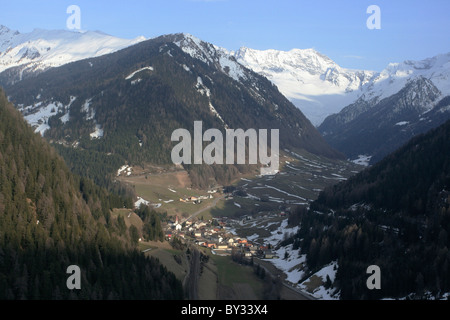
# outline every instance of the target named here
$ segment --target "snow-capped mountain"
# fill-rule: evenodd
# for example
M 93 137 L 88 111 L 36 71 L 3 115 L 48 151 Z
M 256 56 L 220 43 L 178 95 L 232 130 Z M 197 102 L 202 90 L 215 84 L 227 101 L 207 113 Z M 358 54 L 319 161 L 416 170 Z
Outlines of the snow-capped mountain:
M 308 150 L 308 152 L 333 158 L 343 158 L 342 154 L 330 148 L 318 131 L 302 113 L 266 78 L 239 64 L 234 57 L 213 45 L 186 34 L 172 34 L 151 39 L 110 54 L 86 59 L 50 69 L 7 86 L 8 100 L 15 104 L 35 130 L 51 140 L 82 148 L 88 148 L 117 143 L 121 148 L 108 151 L 114 153 L 125 149 L 124 156 L 170 163 L 171 134 L 177 128 L 191 128 L 195 120 L 201 119 L 208 127 L 223 130 L 231 128 L 279 129 L 280 147 Z M 83 141 L 92 141 L 93 146 L 83 145 Z
M 203 63 L 245 86 L 250 94 L 263 104 L 274 98 L 265 91 L 256 74 L 264 76 L 308 118 L 335 148 L 345 153 L 351 158 L 363 155 L 367 158 L 377 159 L 388 151 L 372 152 L 380 147 L 376 145 L 368 147 L 368 141 L 361 142 L 359 150 L 354 142 L 364 136 L 384 136 L 369 125 L 369 115 L 383 120 L 383 130 L 399 137 L 398 130 L 391 130 L 389 126 L 400 129 L 405 139 L 424 130 L 438 125 L 448 112 L 445 97 L 450 96 L 450 53 L 419 61 L 408 61 L 390 64 L 381 72 L 345 69 L 326 56 L 313 49 L 295 49 L 288 51 L 267 50 L 261 51 L 248 48 L 242 48 L 234 52 L 203 41 L 189 34 L 181 33 L 162 36 L 166 43 L 167 55 L 171 56 L 176 50 L 168 47 L 170 42 L 191 57 Z M 60 30 L 51 31 L 37 29 L 25 35 L 0 25 L 0 85 L 9 86 L 31 75 L 78 60 L 105 55 L 145 40 L 142 36 L 132 40 L 120 39 L 98 32 L 89 31 L 84 33 Z M 203 78 L 196 81 L 196 88 L 208 98 L 210 111 L 217 115 L 224 125 L 228 125 L 214 105 L 210 89 Z M 32 120 L 47 131 L 47 121 L 43 117 Z M 191 73 L 192 66 L 184 64 L 182 69 Z M 363 130 L 352 137 L 352 133 L 359 128 Z M 275 102 L 273 112 L 277 112 L 278 106 Z M 31 100 L 25 105 L 35 105 Z M 36 92 L 35 97 L 40 97 L 40 92 Z M 358 120 L 364 113 L 366 118 Z M 385 142 L 394 138 L 386 137 Z M 403 116 L 408 112 L 411 117 Z M 68 97 L 65 105 L 71 101 Z M 57 109 L 50 107 L 47 111 Z
M 450 53 L 446 53 L 420 61 L 414 61 L 408 60 L 402 63 L 391 63 L 381 72 L 376 74 L 360 91 L 359 98 L 336 114 L 328 117 L 319 127 L 324 134 L 331 134 L 337 131 L 335 127 L 351 121 L 377 104 L 384 99 L 394 95 L 402 90 L 410 83 L 418 79 L 428 79 L 437 89 L 440 92 L 441 98 L 450 95 Z M 431 104 L 423 107 L 434 108 Z
M 329 143 L 352 159 L 363 156 L 371 159 L 372 163 L 377 161 L 419 133 L 423 133 L 438 126 L 450 118 L 450 53 L 419 61 L 407 61 L 396 64 L 391 64 L 374 78 L 361 92 L 361 96 L 353 103 L 346 107 L 338 113 L 327 117 L 318 128 L 323 134 Z
M 422 77 L 430 80 L 441 92 L 445 96 L 450 94 L 450 53 L 437 55 L 433 57 L 418 61 L 407 60 L 401 63 L 391 63 L 381 72 L 376 75 L 362 90 L 361 95 L 367 102 L 373 99 L 379 101 L 396 93 L 406 86 L 408 82 L 415 78 Z
M 8 82 L 18 81 L 30 73 L 43 71 L 52 67 L 57 67 L 75 61 L 91 57 L 95 57 L 114 52 L 121 49 L 145 40 L 144 36 L 133 39 L 123 39 L 115 37 L 99 32 L 90 31 L 84 32 L 77 32 L 65 30 L 50 30 L 36 29 L 29 33 L 20 33 L 4 26 L 0 25 L 0 73 L 6 71 Z
M 362 87 L 370 82 L 377 72 L 361 70 L 355 70 L 343 68 L 326 56 L 313 49 L 293 49 L 289 51 L 267 50 L 261 51 L 243 47 L 237 51 L 232 53 L 240 63 L 265 76 L 278 86 L 279 90 L 301 110 L 314 125 L 318 125 L 329 115 L 337 112 L 357 99 L 360 94 Z
M 419 61 L 408 60 L 401 63 L 390 63 L 382 72 L 344 69 L 324 55 L 312 49 L 284 51 L 270 50 L 260 51 L 247 48 L 242 48 L 233 54 L 240 63 L 265 76 L 278 86 L 279 90 L 299 108 L 319 130 L 331 145 L 344 153 L 351 159 L 360 158 L 371 159 L 371 162 L 377 161 L 406 142 L 415 135 L 436 127 L 450 117 L 449 103 L 450 89 L 450 53 L 440 55 Z
M 341 67 L 329 58 L 313 49 L 293 49 L 289 51 L 267 50 L 263 51 L 246 48 L 242 48 L 232 53 L 240 63 L 265 76 L 278 86 L 279 90 L 299 108 L 310 120 L 315 125 L 320 125 L 327 116 L 338 113 L 345 107 L 358 101 L 372 105 L 400 91 L 412 79 L 420 76 L 431 80 L 444 96 L 450 94 L 450 53 L 440 55 L 420 61 L 412 61 L 408 60 L 401 63 L 391 63 L 381 72 L 348 69 Z M 353 111 L 354 117 L 359 113 Z

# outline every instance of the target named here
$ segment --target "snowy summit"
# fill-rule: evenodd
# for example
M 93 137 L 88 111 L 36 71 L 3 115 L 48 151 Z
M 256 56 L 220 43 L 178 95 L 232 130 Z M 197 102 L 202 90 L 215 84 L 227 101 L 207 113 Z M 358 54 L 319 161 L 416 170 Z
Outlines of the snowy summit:
M 293 49 L 289 51 L 267 50 L 262 51 L 243 47 L 234 53 L 236 60 L 256 72 L 262 74 L 278 86 L 279 90 L 301 110 L 314 125 L 320 124 L 328 115 L 339 112 L 342 108 L 354 101 L 357 97 L 359 90 L 374 76 L 375 72 L 371 71 L 344 69 L 329 58 L 313 49 Z
M 19 67 L 20 81 L 24 72 L 43 71 L 51 67 L 57 67 L 72 62 L 88 58 L 95 57 L 111 53 L 145 40 L 142 36 L 131 40 L 114 37 L 101 32 L 92 31 L 82 32 L 77 32 L 65 30 L 52 30 L 36 29 L 29 33 L 20 33 L 4 26 L 0 25 L 0 73 L 10 68 Z

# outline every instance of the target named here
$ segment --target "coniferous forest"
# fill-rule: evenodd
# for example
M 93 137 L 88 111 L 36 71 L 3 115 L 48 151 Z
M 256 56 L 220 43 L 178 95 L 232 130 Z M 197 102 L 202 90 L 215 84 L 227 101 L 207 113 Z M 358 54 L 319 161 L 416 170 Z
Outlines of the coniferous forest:
M 426 134 L 417 136 L 404 146 L 372 167 L 365 170 L 345 181 L 325 189 L 309 209 L 299 208 L 290 217 L 291 223 L 300 225 L 299 232 L 285 243 L 293 243 L 295 248 L 307 256 L 307 267 L 312 272 L 333 261 L 338 262 L 335 286 L 340 289 L 342 299 L 375 299 L 383 297 L 401 298 L 415 292 L 410 298 L 420 299 L 425 298 L 427 293 L 437 297 L 450 290 L 450 254 L 448 246 L 450 237 L 450 120 Z M 366 268 L 370 265 L 378 265 L 382 271 L 381 290 L 368 290 L 365 284 L 367 279 Z
M 0 103 L 0 299 L 183 299 L 183 292 L 181 282 L 155 259 L 146 257 L 138 251 L 128 235 L 121 235 L 117 220 L 111 218 L 111 208 L 126 204 L 123 197 L 111 194 L 105 189 L 98 186 L 90 179 L 74 175 L 55 151 L 40 135 L 34 133 L 29 126 L 1 92 Z M 69 275 L 66 271 L 70 265 L 78 265 L 81 271 L 81 289 L 68 290 L 66 283 Z M 155 225 L 159 221 L 152 221 Z

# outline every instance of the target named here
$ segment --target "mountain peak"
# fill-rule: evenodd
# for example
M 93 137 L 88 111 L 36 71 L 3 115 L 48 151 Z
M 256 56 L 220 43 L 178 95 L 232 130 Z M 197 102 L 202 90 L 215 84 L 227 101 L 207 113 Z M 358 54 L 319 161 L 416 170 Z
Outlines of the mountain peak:
M 3 34 L 8 33 L 12 33 L 16 35 L 20 33 L 16 30 L 13 30 L 4 25 L 0 25 L 0 37 Z
M 241 81 L 243 79 L 247 79 L 247 72 L 244 71 L 244 66 L 237 62 L 235 57 L 227 50 L 204 41 L 188 33 L 179 33 L 165 36 L 168 40 L 173 42 L 176 45 L 184 52 L 196 59 L 200 60 L 209 65 L 213 65 L 218 69 L 232 78 L 237 81 Z
M 256 50 L 243 47 L 234 53 L 237 60 L 248 68 L 265 76 L 279 87 L 280 91 L 298 107 L 310 120 L 313 124 L 318 125 L 330 114 L 337 112 L 356 99 L 358 90 L 373 77 L 374 72 L 370 71 L 345 69 L 325 55 L 313 48 L 303 49 L 292 49 L 288 51 L 283 51 L 271 49 L 265 50 Z
M 400 94 L 405 93 L 405 101 L 407 101 L 409 105 L 425 110 L 429 110 L 434 107 L 434 104 L 441 95 L 442 94 L 432 81 L 422 76 L 410 78 L 406 85 L 399 93 Z
M 0 25 L 0 34 L 1 34 L 5 32 L 9 32 L 10 30 L 9 28 L 1 24 Z

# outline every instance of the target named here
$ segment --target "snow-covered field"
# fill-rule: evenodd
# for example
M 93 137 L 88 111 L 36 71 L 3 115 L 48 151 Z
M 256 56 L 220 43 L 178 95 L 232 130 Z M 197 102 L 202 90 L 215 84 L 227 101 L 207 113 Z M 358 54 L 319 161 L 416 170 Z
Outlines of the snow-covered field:
M 290 236 L 294 235 L 298 230 L 300 226 L 288 227 L 288 222 L 287 218 L 281 221 L 276 222 L 269 217 L 261 217 L 247 221 L 243 221 L 231 228 L 228 228 L 231 233 L 238 234 L 240 229 L 255 229 L 255 234 L 245 237 L 251 241 L 262 241 L 257 229 L 263 229 L 268 230 L 270 226 L 278 225 L 276 228 L 271 228 L 271 234 L 263 239 L 265 244 L 269 244 L 274 248 L 273 251 L 276 257 L 272 259 L 266 259 L 265 261 L 272 263 L 275 267 L 283 272 L 286 276 L 286 280 L 292 286 L 304 291 L 309 292 L 313 297 L 317 299 L 334 300 L 339 299 L 339 295 L 333 292 L 334 288 L 326 289 L 325 285 L 328 277 L 332 283 L 335 279 L 337 268 L 337 261 L 333 262 L 311 275 L 301 283 L 298 282 L 306 276 L 304 265 L 306 259 L 306 255 L 302 254 L 299 249 L 293 249 L 293 244 L 282 246 L 278 246 L 281 242 Z M 316 285 L 312 293 L 309 287 L 311 278 Z M 321 280 L 321 285 L 317 278 Z
M 306 256 L 299 253 L 299 250 L 292 250 L 292 244 L 284 247 L 281 247 L 276 251 L 278 258 L 270 260 L 273 265 L 284 272 L 287 276 L 286 280 L 295 286 L 301 278 L 305 276 L 304 272 L 301 268 L 302 264 L 306 261 Z M 288 257 L 286 260 L 284 257 L 287 252 Z
M 334 282 L 338 266 L 336 260 L 315 273 L 307 280 L 297 286 L 301 289 L 306 291 L 309 280 L 314 277 L 319 277 L 322 281 L 323 284 L 313 290 L 312 295 L 316 298 L 322 300 L 339 300 L 339 294 L 335 294 L 334 289 L 326 289 L 324 285 L 326 282 L 328 276 L 332 284 Z

